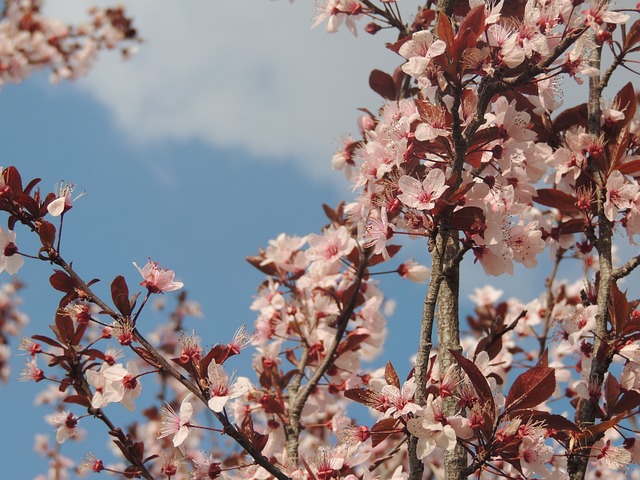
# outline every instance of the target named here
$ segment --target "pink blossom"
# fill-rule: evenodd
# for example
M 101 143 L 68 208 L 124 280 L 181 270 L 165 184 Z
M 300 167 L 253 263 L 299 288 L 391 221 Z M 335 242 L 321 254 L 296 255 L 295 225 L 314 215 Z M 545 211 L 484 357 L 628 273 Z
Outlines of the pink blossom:
M 445 175 L 440 169 L 433 169 L 427 175 L 425 179 L 421 182 L 416 178 L 404 175 L 399 179 L 399 186 L 401 193 L 398 197 L 406 206 L 420 210 L 430 210 L 434 208 L 435 202 L 449 187 L 445 185 Z
M 386 410 L 384 417 L 396 417 L 420 411 L 421 407 L 414 403 L 413 400 L 416 388 L 415 380 L 412 376 L 408 381 L 404 383 L 401 390 L 393 385 L 385 385 L 382 389 L 381 394 L 386 397 L 391 406 Z
M 413 259 L 409 259 L 404 262 L 400 264 L 397 270 L 398 274 L 403 278 L 410 280 L 416 283 L 424 283 L 429 279 L 431 274 L 431 270 L 427 267 L 423 265 L 417 264 Z
M 64 412 L 59 412 L 46 417 L 47 421 L 56 428 L 56 442 L 60 444 L 64 443 L 67 439 L 76 437 L 78 420 L 72 413 Z
M 118 402 L 131 411 L 135 411 L 135 405 L 134 401 L 141 393 L 142 385 L 138 378 L 138 370 L 134 362 L 130 361 L 125 369 L 121 364 L 114 365 L 105 369 L 102 374 L 106 379 L 103 396 L 103 401 L 107 403 Z
M 446 44 L 441 40 L 433 40 L 433 36 L 431 32 L 427 30 L 423 30 L 413 34 L 411 40 L 407 41 L 400 47 L 399 54 L 409 61 L 402 66 L 402 70 L 409 75 L 414 77 L 418 77 L 424 73 L 431 63 L 432 59 L 445 52 L 446 48 Z
M 172 440 L 174 447 L 177 447 L 185 441 L 189 433 L 190 422 L 193 412 L 193 407 L 191 403 L 191 397 L 194 395 L 190 393 L 183 400 L 177 414 L 169 404 L 164 405 L 161 409 L 161 419 L 160 434 L 157 438 L 163 438 L 169 436 L 173 436 Z
M 528 436 L 524 436 L 519 447 L 519 452 L 521 463 L 525 476 L 534 475 L 538 475 L 544 478 L 550 473 L 545 466 L 546 463 L 550 462 L 553 457 L 553 448 L 545 444 L 543 435 L 535 438 Z
M 174 281 L 175 273 L 171 270 L 164 269 L 159 267 L 157 262 L 149 260 L 145 266 L 141 269 L 134 261 L 133 263 L 136 268 L 144 279 L 141 285 L 147 288 L 150 293 L 160 293 L 174 291 L 178 290 L 183 287 L 184 283 Z
M 24 259 L 18 252 L 18 248 L 15 243 L 16 238 L 16 234 L 13 230 L 4 231 L 0 226 L 0 272 L 5 270 L 12 275 L 18 271 L 24 265 Z
M 614 170 L 609 176 L 606 183 L 606 200 L 604 206 L 605 215 L 609 221 L 616 221 L 618 210 L 629 209 L 635 207 L 634 200 L 638 197 L 640 190 L 637 184 L 627 183 L 623 174 L 619 170 Z
M 415 418 L 412 418 L 407 421 L 407 428 L 411 434 L 418 438 L 417 449 L 416 453 L 419 459 L 423 459 L 430 454 L 437 448 L 447 451 L 452 451 L 455 447 L 457 441 L 455 429 L 450 424 L 443 424 L 441 420 L 445 418 L 442 409 L 440 399 L 434 399 L 431 393 L 423 410 L 417 413 Z
M 57 198 L 50 203 L 47 207 L 48 212 L 53 216 L 59 216 L 65 213 L 72 208 L 72 203 L 79 198 L 84 195 L 84 192 L 79 195 L 74 199 L 71 198 L 72 194 L 75 189 L 75 185 L 69 182 L 58 185 L 58 193 Z
M 235 381 L 225 372 L 223 367 L 213 360 L 208 368 L 208 375 L 210 398 L 208 402 L 209 408 L 215 412 L 222 412 L 227 402 L 242 395 L 250 389 L 250 381 L 244 377 L 240 377 Z
M 208 458 L 201 461 L 194 461 L 194 470 L 192 473 L 192 480 L 205 480 L 214 479 L 220 477 L 222 473 L 221 462 L 216 462 L 211 454 Z
M 331 226 L 325 230 L 324 235 L 319 235 L 313 234 L 309 235 L 308 240 L 310 247 L 306 254 L 308 259 L 318 264 L 322 267 L 330 268 L 343 257 L 348 255 L 356 246 L 356 242 L 344 225 L 337 228 Z
M 395 230 L 395 225 L 389 223 L 386 208 L 383 207 L 380 211 L 379 218 L 374 215 L 370 215 L 368 222 L 365 228 L 364 241 L 365 241 L 364 245 L 367 249 L 373 247 L 373 254 L 382 254 L 385 260 L 389 260 L 390 257 L 386 248 L 387 241 L 393 237 Z

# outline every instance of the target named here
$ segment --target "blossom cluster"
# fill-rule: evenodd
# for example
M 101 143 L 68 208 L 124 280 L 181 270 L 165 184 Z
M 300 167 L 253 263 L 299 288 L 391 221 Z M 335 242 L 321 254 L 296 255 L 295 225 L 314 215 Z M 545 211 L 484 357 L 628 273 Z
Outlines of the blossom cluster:
M 19 347 L 30 355 L 20 379 L 53 384 L 40 401 L 65 406 L 48 418 L 58 443 L 81 440 L 83 419 L 91 415 L 107 425 L 120 460 L 111 464 L 89 454 L 78 470 L 145 478 L 347 480 L 434 478 L 626 478 L 640 458 L 635 418 L 640 411 L 640 303 L 617 284 L 640 266 L 640 255 L 616 267 L 613 243 L 623 231 L 631 244 L 640 232 L 640 118 L 637 95 L 631 82 L 621 88 L 610 102 L 602 98 L 613 70 L 639 49 L 640 19 L 626 28 L 633 12 L 613 11 L 607 2 L 543 0 L 460 3 L 448 11 L 422 6 L 410 25 L 402 21 L 396 1 L 331 0 L 319 2 L 316 25 L 326 21 L 331 32 L 344 23 L 355 33 L 355 20 L 369 18 L 368 33 L 394 27 L 400 38 L 387 46 L 399 56 L 400 64 L 393 76 L 374 69 L 369 85 L 386 100 L 376 114 L 367 110 L 359 120 L 360 139 L 349 138 L 331 162 L 352 184 L 357 200 L 334 208 L 323 206 L 329 223 L 319 232 L 301 236 L 281 234 L 247 261 L 265 275 L 250 309 L 256 313 L 254 332 L 242 326 L 231 341 L 206 348 L 196 332 L 186 333 L 185 316 L 200 316 L 173 272 L 152 261 L 138 269 L 142 291 L 132 294 L 124 275 L 110 282 L 110 301 L 103 300 L 60 254 L 61 223 L 72 207 L 70 184 L 43 195 L 36 179 L 24 185 L 16 167 L 5 168 L 0 178 L 0 209 L 9 216 L 7 231 L 0 230 L 0 267 L 13 275 L 29 257 L 56 265 L 49 283 L 62 294 L 51 335 L 35 335 Z M 402 378 L 390 361 L 380 368 L 369 367 L 383 353 L 389 310 L 376 275 L 385 273 L 428 284 L 412 368 Z M 515 274 L 515 264 L 538 268 L 542 252 L 551 252 L 552 270 L 540 296 L 502 299 L 503 292 L 486 285 L 469 296 L 475 307 L 463 327 L 459 313 L 461 262 L 467 253 L 487 275 Z M 145 418 L 125 432 L 108 417 L 118 404 L 135 412 L 146 374 L 161 379 L 161 400 L 143 412 Z M 179 291 L 178 305 L 167 322 L 146 336 L 138 328 L 148 300 Z M 402 236 L 422 240 L 431 258 L 430 268 L 407 259 L 394 268 L 385 268 L 398 254 Z M 579 83 L 590 78 L 589 102 L 561 111 L 560 77 Z M 228 360 L 254 346 L 255 381 L 235 374 Z M 14 227 L 20 223 L 37 234 L 42 247 L 30 256 L 17 247 Z M 580 260 L 585 275 L 576 283 L 558 280 L 559 265 Z M 235 452 L 221 445 L 201 450 L 207 432 L 223 434 L 242 448 Z M 614 65 L 602 73 L 596 58 L 605 46 L 614 54 Z M 60 455 L 51 477 L 67 472 L 70 463 Z M 352 413 L 354 402 L 367 407 L 366 419 Z M 39 450 L 49 455 L 53 449 L 40 437 Z M 10 12 L 33 4 L 8 2 Z M 120 33 L 131 26 L 119 17 Z

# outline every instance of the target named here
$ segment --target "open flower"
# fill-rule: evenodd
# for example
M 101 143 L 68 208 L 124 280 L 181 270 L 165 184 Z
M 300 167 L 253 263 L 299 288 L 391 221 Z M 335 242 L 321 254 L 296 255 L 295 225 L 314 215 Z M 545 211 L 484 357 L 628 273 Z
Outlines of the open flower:
M 67 439 L 76 437 L 78 420 L 72 413 L 64 412 L 59 412 L 46 417 L 47 421 L 56 428 L 56 442 L 60 444 L 64 443 Z
M 150 293 L 162 293 L 166 291 L 176 291 L 183 287 L 184 283 L 174 281 L 175 274 L 174 271 L 165 269 L 159 267 L 157 262 L 149 260 L 145 266 L 141 269 L 134 261 L 133 263 L 143 278 L 143 280 L 140 285 L 145 286 Z
M 415 178 L 405 175 L 399 179 L 399 187 L 402 193 L 398 197 L 406 206 L 420 210 L 430 210 L 434 208 L 435 202 L 448 188 L 445 184 L 445 175 L 441 170 L 435 169 L 430 171 L 422 182 Z
M 50 203 L 47 207 L 48 212 L 53 216 L 59 216 L 66 212 L 72 208 L 72 203 L 84 194 L 84 192 L 79 195 L 74 199 L 71 198 L 73 192 L 76 186 L 70 182 L 62 184 L 61 182 L 57 187 L 58 191 L 58 197 Z
M 5 270 L 12 275 L 20 269 L 24 263 L 23 257 L 18 253 L 18 249 L 15 243 L 16 237 L 15 231 L 9 230 L 5 232 L 0 226 L 0 272 Z
M 188 429 L 193 412 L 193 407 L 190 400 L 193 394 L 190 394 L 185 397 L 180 406 L 179 413 L 176 413 L 171 406 L 167 404 L 161 408 L 161 417 L 160 434 L 157 438 L 163 438 L 172 435 L 173 447 L 177 447 L 185 441 L 189 433 Z
M 215 412 L 222 412 L 227 402 L 244 394 L 250 387 L 250 383 L 248 379 L 244 377 L 240 377 L 235 381 L 226 373 L 221 365 L 217 364 L 214 359 L 208 367 L 208 375 L 210 394 L 211 396 L 208 402 L 209 408 Z

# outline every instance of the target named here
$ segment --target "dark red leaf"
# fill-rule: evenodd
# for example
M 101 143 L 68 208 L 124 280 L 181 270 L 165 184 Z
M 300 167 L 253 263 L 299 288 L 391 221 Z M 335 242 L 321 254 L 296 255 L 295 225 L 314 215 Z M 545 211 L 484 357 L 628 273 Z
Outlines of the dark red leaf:
M 50 222 L 44 221 L 39 225 L 38 232 L 43 247 L 47 248 L 51 248 L 55 241 L 56 229 Z
M 54 274 L 52 274 L 50 278 L 50 282 L 54 289 L 66 293 L 70 293 L 75 291 L 75 284 L 72 278 L 64 272 L 60 270 L 55 270 Z
M 554 369 L 546 366 L 538 365 L 526 371 L 517 377 L 510 389 L 505 402 L 505 412 L 517 409 L 523 409 L 535 407 L 549 398 L 554 392 L 556 385 Z
M 89 399 L 85 396 L 79 395 L 70 395 L 63 399 L 63 402 L 68 403 L 72 403 L 80 405 L 89 408 L 91 407 L 91 403 Z
M 362 333 L 350 332 L 342 342 L 338 346 L 337 352 L 337 356 L 339 356 L 346 352 L 351 351 L 355 351 L 359 349 L 361 343 L 365 340 L 371 336 L 368 333 L 364 334 Z
M 581 213 L 576 204 L 576 198 L 566 193 L 556 189 L 538 189 L 536 197 L 534 197 L 534 201 L 546 206 L 558 209 L 562 214 L 569 215 L 577 215 Z
M 636 20 L 629 29 L 626 35 L 624 42 L 623 50 L 627 50 L 637 44 L 640 40 L 640 20 Z
M 27 195 L 30 195 L 31 191 L 41 180 L 40 178 L 35 178 L 30 181 L 24 189 L 23 193 Z
M 229 356 L 229 349 L 227 345 L 216 344 L 207 354 L 201 361 L 200 366 L 200 372 L 201 376 L 206 377 L 208 376 L 208 368 L 210 364 L 214 359 L 217 364 L 222 364 Z
M 130 316 L 132 312 L 131 304 L 129 300 L 129 290 L 125 278 L 120 275 L 115 277 L 111 284 L 111 291 L 112 299 L 117 310 L 126 317 Z
M 357 402 L 368 406 L 374 408 L 377 406 L 377 400 L 378 394 L 374 391 L 367 388 L 356 388 L 352 389 L 348 389 L 343 392 L 345 397 Z
M 61 313 L 59 310 L 55 317 L 55 332 L 60 342 L 67 345 L 73 344 L 73 339 L 75 331 L 73 321 L 70 316 L 65 313 Z
M 396 426 L 399 419 L 391 418 L 380 419 L 371 429 L 372 448 L 374 448 L 383 441 L 391 435 L 397 432 Z
M 612 414 L 619 414 L 627 412 L 636 409 L 640 404 L 640 392 L 633 390 L 628 391 L 624 392 L 610 412 Z
M 633 118 L 635 114 L 637 101 L 632 82 L 628 82 L 616 95 L 612 104 L 613 109 L 623 112 L 624 116 L 624 121 L 622 125 L 618 124 L 621 127 L 628 124 Z
M 399 378 L 395 369 L 390 361 L 388 361 L 385 368 L 385 378 L 388 384 L 394 386 L 400 390 L 400 382 Z
M 40 218 L 40 208 L 38 203 L 29 195 L 22 194 L 14 198 L 14 202 L 21 206 L 25 209 L 35 218 Z
M 372 90 L 388 100 L 396 100 L 396 87 L 392 76 L 387 73 L 380 70 L 374 69 L 369 76 L 369 85 Z
M 511 412 L 509 416 L 512 418 L 520 418 L 523 423 L 542 422 L 542 427 L 555 430 L 560 430 L 568 432 L 581 432 L 580 428 L 574 423 L 564 416 L 550 413 L 545 411 L 532 410 L 526 409 L 528 410 L 515 410 Z
M 441 11 L 439 11 L 436 25 L 437 37 L 444 42 L 447 46 L 447 54 L 451 59 L 451 49 L 454 44 L 454 33 L 449 18 Z
M 254 256 L 249 256 L 245 258 L 250 264 L 263 273 L 269 276 L 276 276 L 278 271 L 276 265 L 270 262 L 264 265 L 261 264 L 265 259 L 264 257 L 258 255 Z
M 629 175 L 634 175 L 640 172 L 640 160 L 633 160 L 623 163 L 618 163 L 615 168 L 617 170 L 624 174 Z
M 482 404 L 487 405 L 487 409 L 492 415 L 495 410 L 495 405 L 491 389 L 484 375 L 472 361 L 466 358 L 459 352 L 449 349 L 451 353 L 458 362 L 462 370 L 466 373 L 475 389 Z
M 383 262 L 387 261 L 382 254 L 377 254 L 371 256 L 368 261 L 368 265 L 371 267 L 379 264 Z M 386 246 L 386 248 L 390 258 L 393 258 L 400 250 L 403 246 L 391 244 Z M 356 250 L 356 254 L 358 253 Z
M 632 310 L 627 299 L 626 293 L 624 293 L 618 288 L 616 283 L 612 281 L 609 309 L 609 317 L 615 333 L 619 334 L 624 331 L 626 324 L 630 319 Z
M 451 228 L 470 234 L 477 234 L 483 232 L 486 228 L 485 218 L 482 209 L 475 207 L 464 207 L 454 212 L 451 218 Z
M 607 409 L 609 412 L 616 405 L 618 397 L 620 396 L 621 390 L 620 386 L 615 376 L 610 374 L 606 378 L 604 384 L 604 399 L 606 403 Z
M 56 341 L 46 336 L 42 335 L 33 335 L 31 338 L 37 341 L 45 343 L 54 347 L 61 348 L 63 348 L 63 345 Z
M 6 185 L 10 187 L 13 195 L 16 196 L 23 193 L 22 182 L 21 177 L 17 169 L 13 166 L 9 166 L 2 171 L 3 178 Z
M 557 116 L 553 122 L 554 130 L 558 132 L 566 131 L 572 127 L 577 126 L 587 127 L 587 120 L 588 116 L 587 111 L 587 104 L 585 103 L 564 110 Z

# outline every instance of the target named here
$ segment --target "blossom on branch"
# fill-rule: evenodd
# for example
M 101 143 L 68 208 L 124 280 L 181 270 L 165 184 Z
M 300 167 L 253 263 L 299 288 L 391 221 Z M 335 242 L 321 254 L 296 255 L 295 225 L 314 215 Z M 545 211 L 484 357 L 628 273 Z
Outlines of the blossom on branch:
M 185 285 L 181 282 L 174 281 L 175 274 L 174 271 L 162 268 L 159 267 L 157 262 L 149 260 L 145 266 L 141 269 L 134 261 L 133 264 L 144 279 L 140 285 L 146 287 L 149 292 L 154 294 L 175 291 L 181 289 Z
M 0 272 L 5 270 L 12 275 L 18 271 L 24 265 L 24 259 L 18 252 L 18 248 L 15 243 L 16 238 L 16 234 L 13 230 L 4 231 L 0 226 Z

